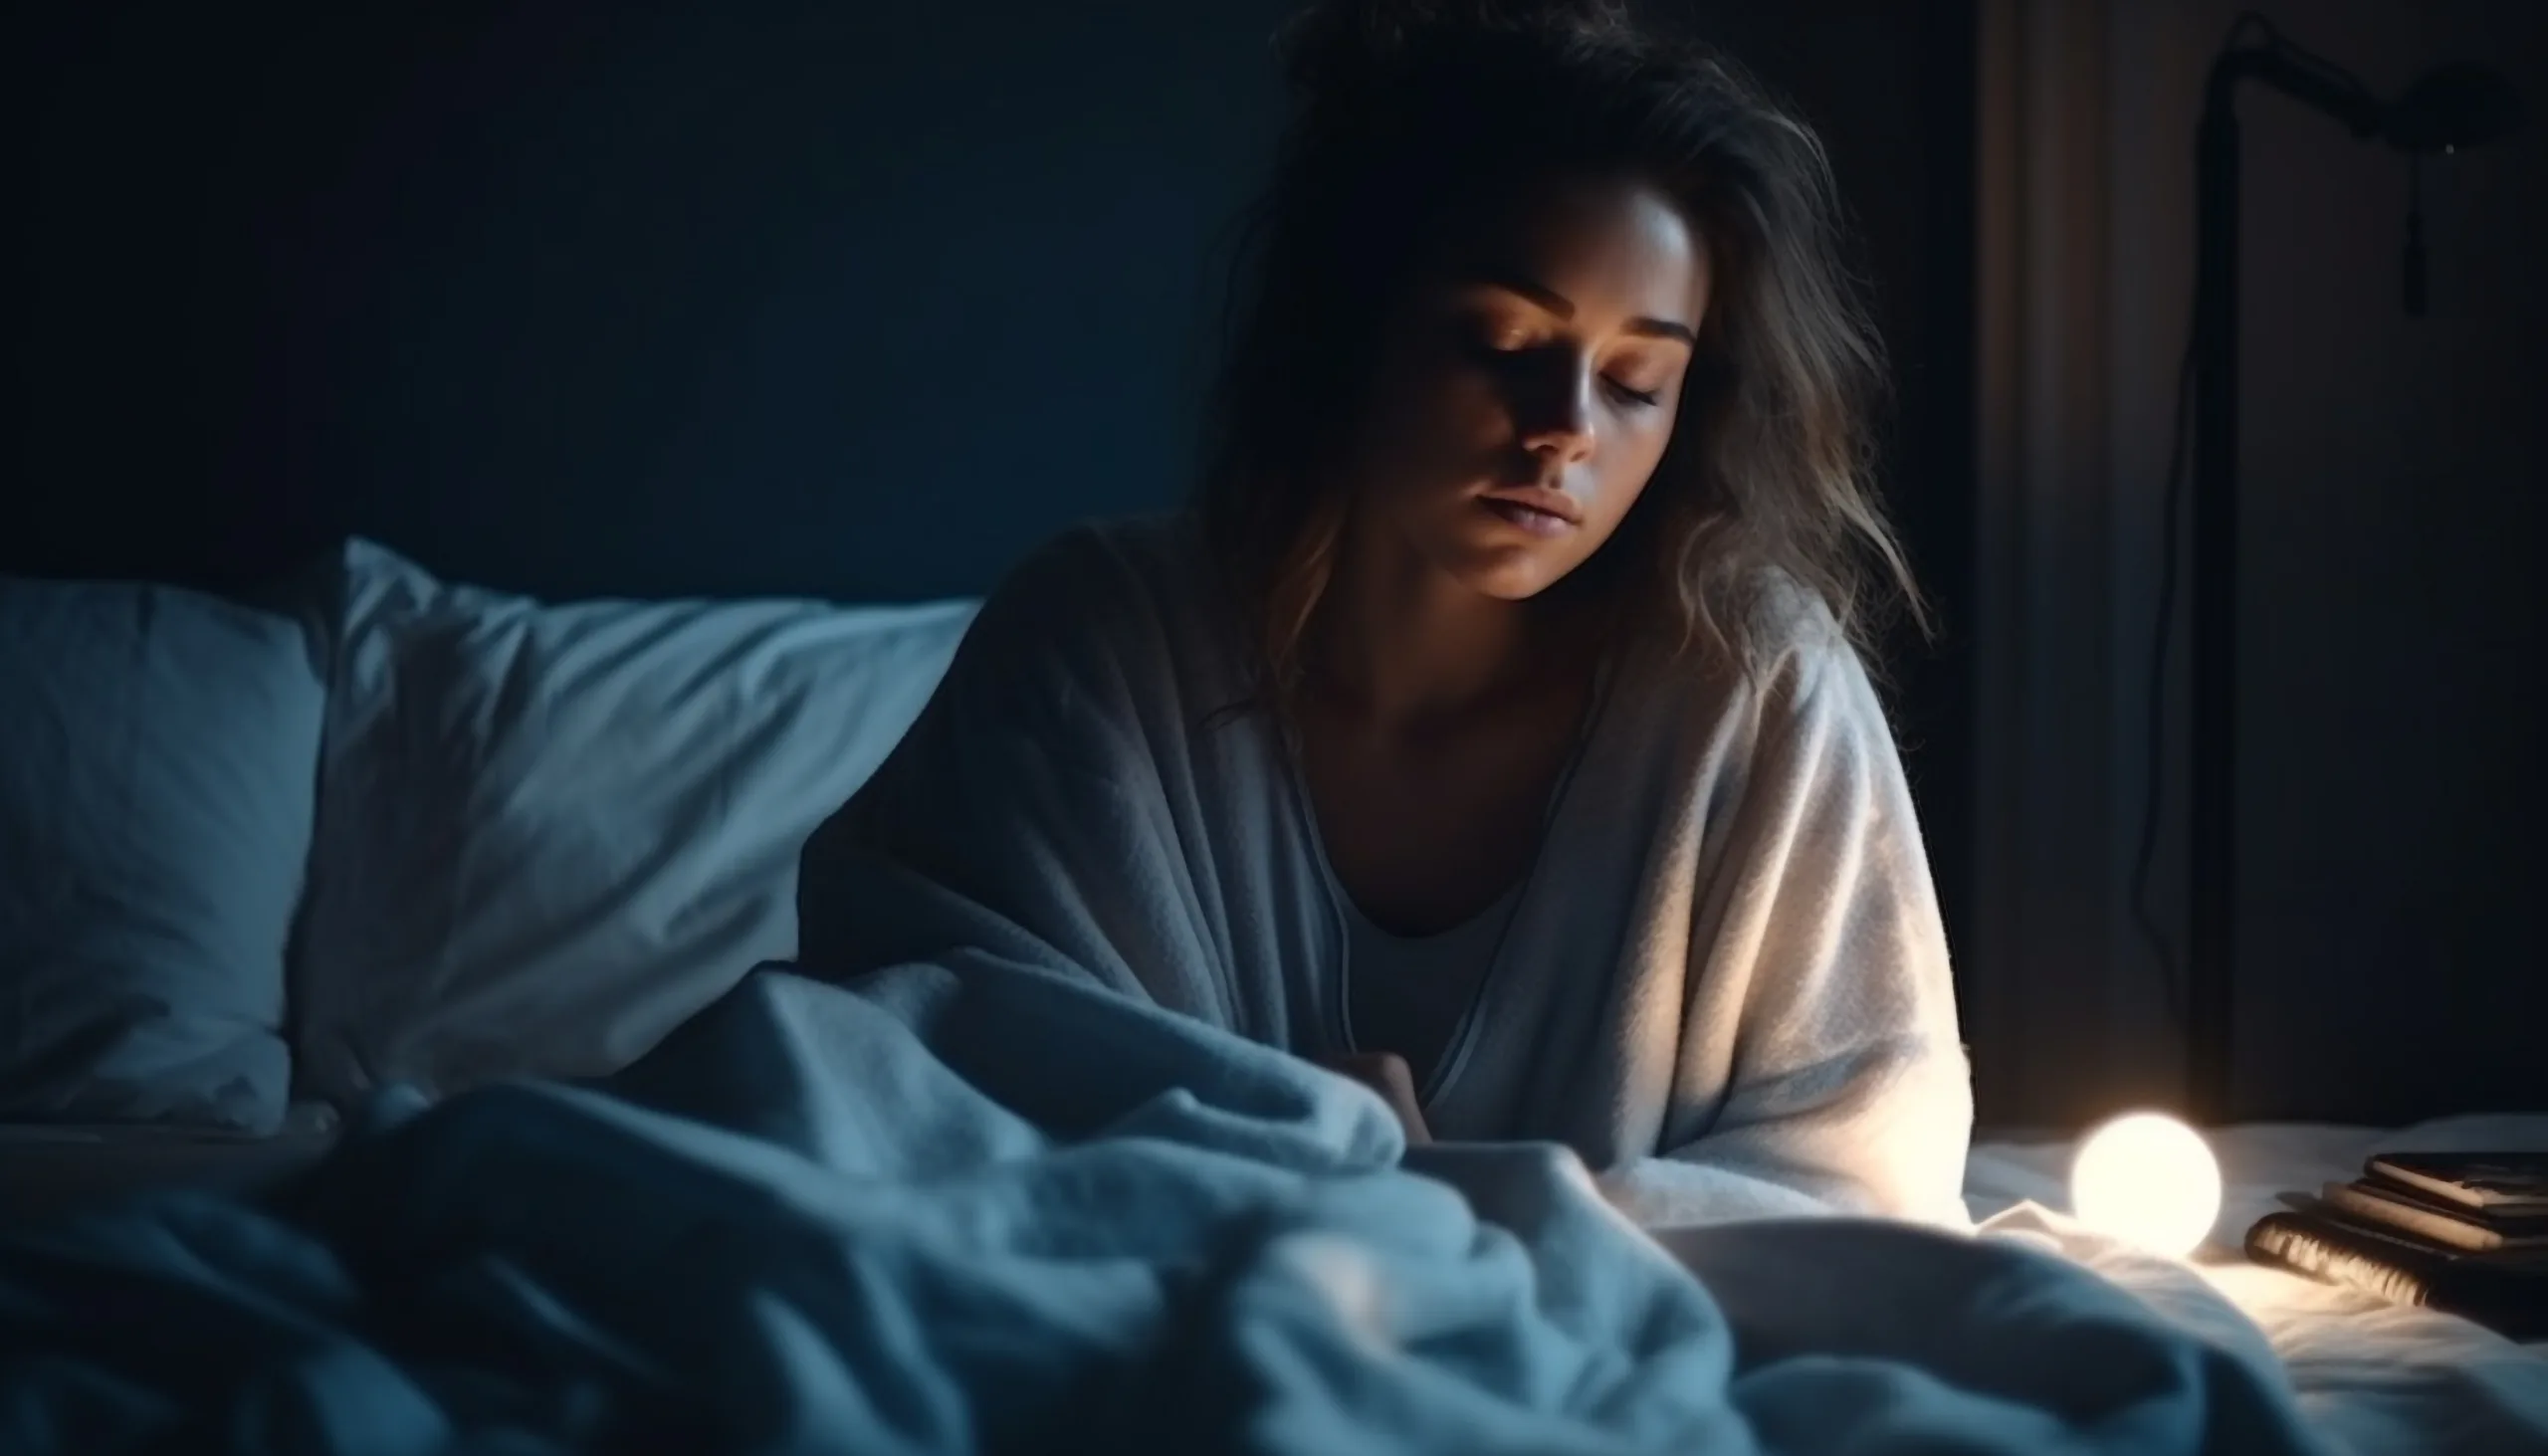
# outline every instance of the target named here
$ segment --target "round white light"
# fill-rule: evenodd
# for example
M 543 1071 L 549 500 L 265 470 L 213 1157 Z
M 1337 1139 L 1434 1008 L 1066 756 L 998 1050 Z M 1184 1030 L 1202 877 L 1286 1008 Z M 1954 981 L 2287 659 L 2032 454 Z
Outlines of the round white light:
M 2082 1144 L 2071 1172 L 2074 1213 L 2091 1228 L 2170 1257 L 2184 1257 L 2208 1237 L 2220 1212 L 2222 1185 L 2218 1164 L 2203 1140 L 2181 1121 L 2155 1113 L 2133 1113 L 2114 1119 L 2096 1130 Z

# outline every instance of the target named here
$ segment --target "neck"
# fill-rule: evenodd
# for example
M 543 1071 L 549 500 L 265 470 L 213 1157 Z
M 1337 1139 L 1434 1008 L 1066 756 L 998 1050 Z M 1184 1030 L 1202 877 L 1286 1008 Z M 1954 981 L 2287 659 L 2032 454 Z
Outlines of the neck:
M 1548 674 L 1548 655 L 1539 650 L 1552 634 L 1551 613 L 1544 603 L 1504 601 L 1473 591 L 1420 556 L 1412 547 L 1357 520 L 1349 521 L 1339 545 L 1335 571 L 1312 627 L 1318 693 L 1375 728 L 1411 727 L 1480 709 Z

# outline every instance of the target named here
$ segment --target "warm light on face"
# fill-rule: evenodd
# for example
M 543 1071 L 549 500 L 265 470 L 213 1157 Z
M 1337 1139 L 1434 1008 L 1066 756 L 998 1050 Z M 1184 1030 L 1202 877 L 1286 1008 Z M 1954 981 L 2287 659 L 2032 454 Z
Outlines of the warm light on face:
M 2222 1186 L 2218 1164 L 2203 1140 L 2183 1123 L 2163 1115 L 2138 1112 L 2118 1118 L 2097 1129 L 2084 1142 L 2074 1163 L 2071 1178 L 2074 1212 L 2089 1227 L 2172 1258 L 2192 1252 L 2210 1233 L 2221 1208 Z

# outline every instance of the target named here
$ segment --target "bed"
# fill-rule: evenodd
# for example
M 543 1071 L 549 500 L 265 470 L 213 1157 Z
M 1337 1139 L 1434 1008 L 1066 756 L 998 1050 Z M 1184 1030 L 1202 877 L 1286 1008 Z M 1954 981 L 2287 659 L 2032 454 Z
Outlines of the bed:
M 844 990 L 789 975 L 794 850 L 916 716 L 969 619 L 972 603 L 540 602 L 442 581 L 381 546 L 360 542 L 249 607 L 128 584 L 0 584 L 0 673 L 51 674 L 42 712 L 10 715 L 0 784 L 14 864 L 78 863 L 0 886 L 0 929 L 25 1018 L 0 1098 L 0 1449 L 437 1449 L 500 1431 L 520 1449 L 1050 1449 L 1057 1430 L 1180 1449 L 2548 1451 L 2548 1350 L 2249 1265 L 2223 1246 L 2181 1263 L 2138 1254 L 2066 1218 L 2066 1142 L 1986 1141 L 1973 1149 L 1966 1194 L 1980 1237 L 1807 1220 L 1637 1234 L 1550 1149 L 1400 1149 L 1377 1102 L 1342 1080 L 986 965 Z M 2379 1129 L 2273 1125 L 2214 1130 L 2229 1191 L 2216 1239 L 2388 1147 L 2548 1146 L 2548 1118 Z M 66 724 L 135 723 L 104 755 Z M 1007 1108 L 1029 1100 L 1074 1109 L 1059 1125 L 1027 1125 Z M 197 786 L 157 797 L 135 773 Z
M 2249 1262 L 2237 1250 L 2238 1235 L 2253 1221 L 2282 1206 L 2282 1196 L 2359 1176 L 2370 1153 L 2401 1148 L 2459 1150 L 2548 1147 L 2548 1116 L 2461 1118 L 2397 1129 L 2320 1125 L 2247 1125 L 2210 1130 L 2206 1139 L 2224 1168 L 2223 1208 L 2214 1241 L 2188 1263 L 2254 1324 L 2279 1357 L 2305 1414 L 2347 1451 L 2548 1451 L 2548 1341 L 2518 1345 L 2456 1318 L 2408 1308 Z M 1967 1201 L 1976 1218 L 1986 1220 L 2023 1204 L 2067 1208 L 2066 1175 L 2077 1144 L 2067 1140 L 1978 1143 L 1968 1162 Z

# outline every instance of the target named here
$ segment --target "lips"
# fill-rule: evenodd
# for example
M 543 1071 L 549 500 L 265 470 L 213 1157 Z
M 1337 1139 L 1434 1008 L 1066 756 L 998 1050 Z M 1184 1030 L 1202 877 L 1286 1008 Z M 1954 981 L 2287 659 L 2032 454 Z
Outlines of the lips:
M 1583 524 L 1583 513 L 1581 505 L 1562 491 L 1543 485 L 1495 487 L 1485 494 L 1491 502 L 1505 502 L 1559 518 L 1571 524 Z
M 1502 520 L 1536 537 L 1551 538 L 1571 532 L 1579 528 L 1577 523 L 1554 513 L 1542 511 L 1507 499 L 1488 497 L 1480 502 L 1488 512 Z
M 1554 536 L 1579 528 L 1583 522 L 1583 509 L 1574 499 L 1558 491 L 1543 486 L 1494 488 L 1481 497 L 1481 504 L 1499 518 L 1535 535 Z

